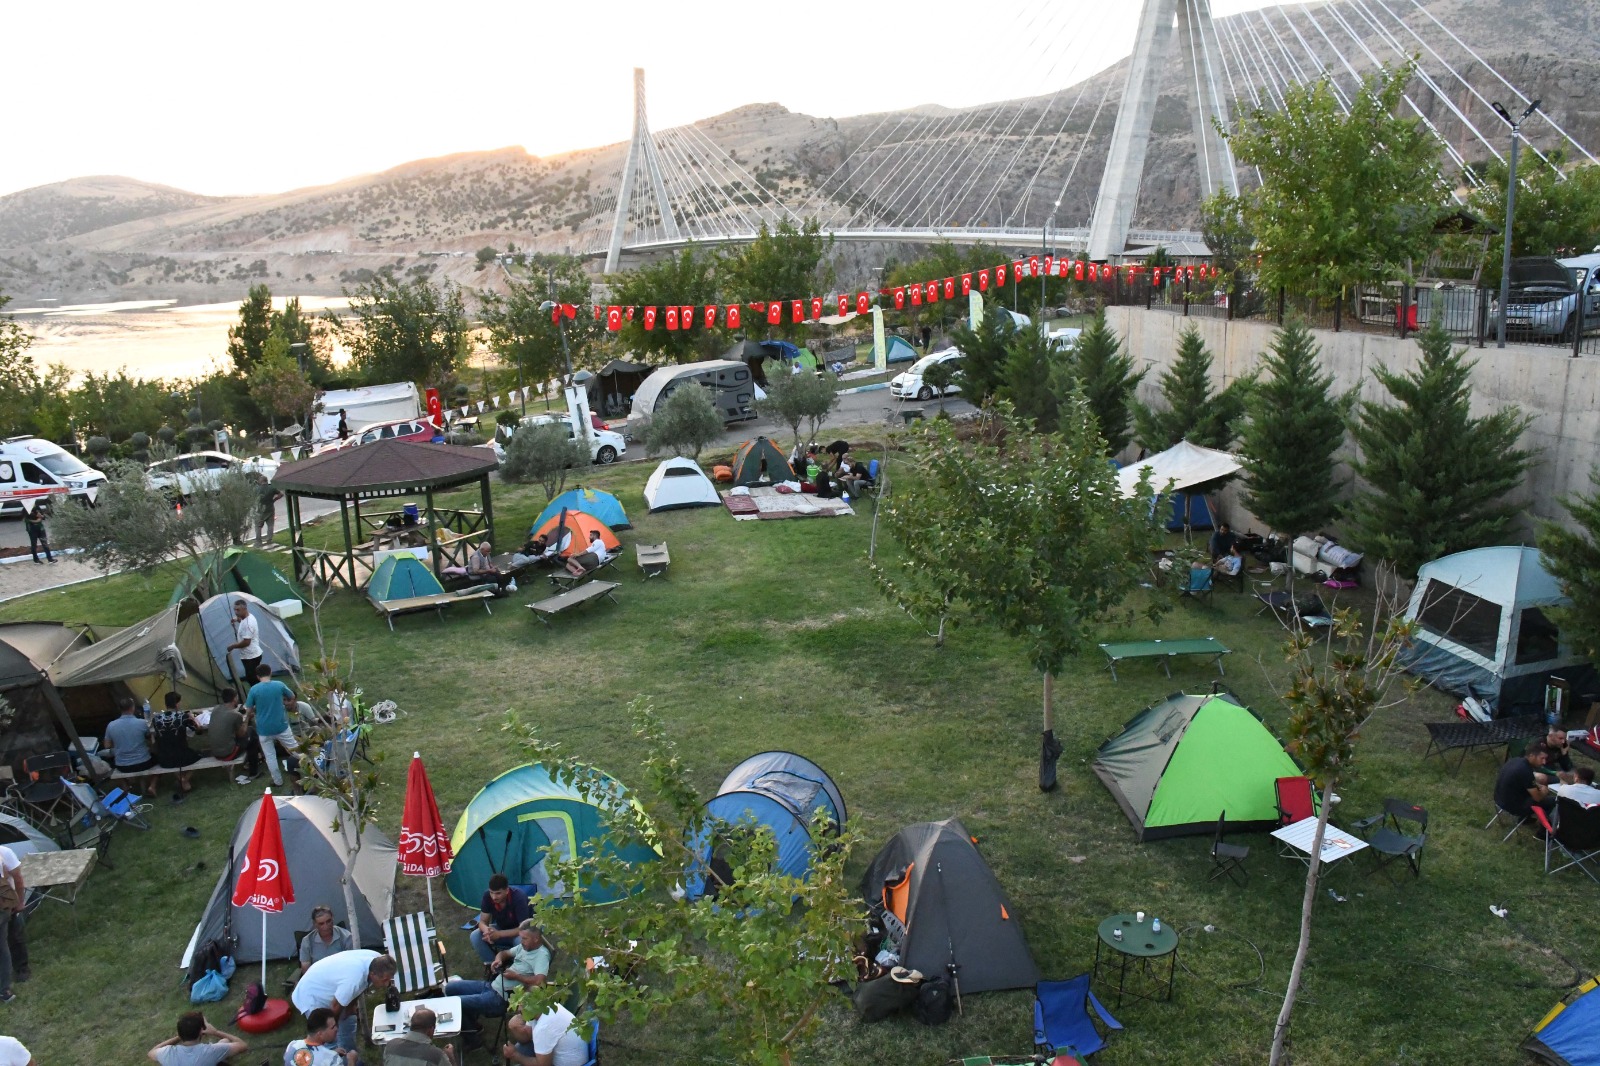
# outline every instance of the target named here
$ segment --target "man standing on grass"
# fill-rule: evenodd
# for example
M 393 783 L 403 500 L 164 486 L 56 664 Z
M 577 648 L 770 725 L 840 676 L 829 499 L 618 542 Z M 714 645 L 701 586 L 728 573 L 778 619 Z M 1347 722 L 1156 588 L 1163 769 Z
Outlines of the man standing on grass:
M 250 615 L 247 603 L 242 598 L 234 601 L 232 626 L 237 640 L 227 646 L 228 652 L 238 651 L 242 666 L 242 672 L 239 679 L 244 686 L 249 687 L 254 683 L 264 656 L 259 640 L 259 626 L 254 617 Z
M 311 1024 L 322 1009 L 331 1011 L 336 1022 L 336 1045 L 340 1051 L 351 1055 L 353 1063 L 357 1039 L 358 1001 L 369 988 L 386 989 L 393 981 L 398 966 L 393 958 L 369 949 L 356 949 L 331 955 L 311 965 L 296 984 L 291 997 L 293 1004 L 308 1019 L 308 1035 L 321 1032 Z
M 0 844 L 0 922 L 4 922 L 4 935 L 0 935 L 0 1003 L 11 1003 L 16 997 L 12 982 L 26 981 L 31 976 L 28 965 L 28 952 L 23 933 L 25 917 L 23 912 L 27 901 L 26 889 L 20 867 L 20 860 L 13 850 Z
M 278 764 L 277 749 L 282 748 L 285 768 L 299 783 L 299 759 L 293 754 L 298 748 L 298 740 L 290 729 L 288 714 L 296 705 L 294 694 L 285 684 L 272 678 L 270 666 L 262 662 L 256 669 L 256 682 L 250 689 L 246 698 L 247 720 L 255 730 L 268 771 L 275 787 L 281 787 L 283 783 Z
M 153 1046 L 146 1057 L 162 1066 L 214 1066 L 249 1050 L 243 1039 L 209 1025 L 200 1011 L 190 1011 L 179 1016 L 176 1027 L 177 1035 Z M 201 1039 L 208 1036 L 217 1038 L 215 1043 L 202 1043 Z

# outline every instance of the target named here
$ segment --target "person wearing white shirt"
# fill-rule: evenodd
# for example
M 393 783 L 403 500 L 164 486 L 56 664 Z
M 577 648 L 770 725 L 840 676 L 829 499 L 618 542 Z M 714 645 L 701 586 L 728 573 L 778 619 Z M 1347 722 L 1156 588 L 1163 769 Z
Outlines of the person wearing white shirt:
M 0 1066 L 35 1066 L 35 1061 L 26 1047 L 13 1037 L 7 1036 L 0 1036 Z
M 243 671 L 239 679 L 245 687 L 253 686 L 264 653 L 259 642 L 259 626 L 255 618 L 250 615 L 248 605 L 242 598 L 233 603 L 233 627 L 236 640 L 227 646 L 229 651 L 238 651 Z
M 315 1009 L 326 1008 L 333 1011 L 338 1021 L 336 1045 L 341 1052 L 354 1052 L 358 1015 L 356 1003 L 369 987 L 380 989 L 388 987 L 393 981 L 397 966 L 393 958 L 369 949 L 357 949 L 330 955 L 314 963 L 302 974 L 291 995 L 293 1006 L 309 1019 Z
M 611 557 L 599 531 L 590 531 L 590 543 L 584 552 L 569 559 L 567 563 L 567 571 L 574 576 L 582 576 L 607 562 Z
M 556 1005 L 529 1025 L 520 1014 L 513 1016 L 506 1028 L 512 1040 L 503 1046 L 502 1053 L 508 1063 L 514 1063 L 518 1066 L 580 1066 L 588 1060 L 588 1050 L 585 1042 L 573 1028 L 574 1016 L 564 1006 Z
M 0 935 L 0 1003 L 8 1003 L 16 998 L 13 988 L 13 980 L 27 980 L 29 976 L 27 947 L 23 937 L 24 920 L 23 911 L 28 897 L 20 867 L 20 859 L 11 848 L 0 845 L 0 912 L 0 922 L 4 923 L 3 935 Z

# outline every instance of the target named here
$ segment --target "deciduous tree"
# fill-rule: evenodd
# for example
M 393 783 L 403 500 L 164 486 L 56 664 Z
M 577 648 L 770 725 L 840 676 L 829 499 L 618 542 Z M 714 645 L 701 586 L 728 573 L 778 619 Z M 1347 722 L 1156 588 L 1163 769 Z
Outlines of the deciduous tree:
M 332 326 L 369 382 L 410 381 L 441 389 L 447 386 L 468 355 L 470 327 L 459 288 L 446 282 L 442 289 L 419 277 L 403 283 L 386 273 L 378 273 L 369 283 L 344 292 L 350 301 L 351 317 L 331 319 Z
M 723 423 L 707 389 L 685 384 L 656 406 L 645 433 L 646 452 L 653 456 L 665 451 L 677 455 L 688 455 L 697 459 L 704 447 L 718 438 L 723 431 Z
M 694 306 L 697 324 L 706 305 L 719 303 L 718 272 L 721 260 L 715 252 L 690 247 L 660 262 L 621 275 L 613 287 L 612 303 L 635 308 L 632 321 L 625 321 L 616 339 L 625 350 L 656 355 L 680 363 L 715 357 L 725 349 L 728 335 L 721 328 L 706 329 L 700 324 L 689 330 L 667 330 L 664 311 L 667 306 Z M 660 314 L 652 329 L 645 329 L 645 308 L 654 306 Z
M 570 469 L 588 463 L 590 458 L 584 440 L 570 436 L 564 422 L 522 424 L 515 432 L 505 449 L 506 455 L 499 468 L 501 478 L 512 483 L 539 483 L 544 489 L 549 501 L 561 492 Z
M 566 357 L 562 347 L 561 326 L 552 321 L 551 311 L 540 309 L 548 301 L 588 308 L 592 286 L 580 260 L 570 256 L 534 256 L 530 264 L 528 280 L 509 279 L 505 295 L 484 291 L 481 318 L 489 333 L 489 347 L 507 363 L 519 369 L 525 383 L 540 386 L 554 378 L 566 383 Z M 574 369 L 584 367 L 595 361 L 593 352 L 606 333 L 591 315 L 581 313 L 565 322 L 566 344 Z
M 1519 161 L 1516 211 L 1512 248 L 1513 256 L 1540 255 L 1573 256 L 1588 253 L 1600 237 L 1600 166 L 1589 164 L 1570 165 L 1558 149 L 1549 154 L 1549 163 L 1524 150 Z M 1507 165 L 1495 159 L 1478 167 L 1482 183 L 1474 189 L 1469 201 L 1475 213 L 1498 229 L 1504 225 Z M 1486 278 L 1499 279 L 1503 243 L 1496 232 L 1483 252 Z
M 829 380 L 810 373 L 783 375 L 769 383 L 766 398 L 756 401 L 755 408 L 762 417 L 772 419 L 789 428 L 796 444 L 800 444 L 800 426 L 810 420 L 814 435 L 838 401 L 837 393 Z
M 729 302 L 747 302 L 775 299 L 794 300 L 822 294 L 832 282 L 832 271 L 825 266 L 824 258 L 832 245 L 832 237 L 822 234 L 817 220 L 809 219 L 798 229 L 789 219 L 783 219 L 775 231 L 762 224 L 755 241 L 724 261 L 720 269 L 722 293 Z M 811 327 L 794 321 L 787 312 L 778 326 L 768 325 L 765 319 L 751 325 L 749 333 L 793 340 L 804 338 Z
M 280 416 L 290 422 L 309 417 L 316 400 L 316 390 L 289 353 L 287 336 L 275 329 L 269 337 L 262 356 L 248 378 L 251 399 L 268 415 L 270 427 L 276 430 L 276 421 Z

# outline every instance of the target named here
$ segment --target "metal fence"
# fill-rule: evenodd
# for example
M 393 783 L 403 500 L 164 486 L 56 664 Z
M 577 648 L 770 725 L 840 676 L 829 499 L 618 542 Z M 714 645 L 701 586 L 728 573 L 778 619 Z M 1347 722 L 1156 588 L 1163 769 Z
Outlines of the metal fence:
M 1245 290 L 1236 300 L 1212 282 L 1167 280 L 1156 286 L 1147 275 L 1130 279 L 1119 277 L 1101 286 L 1103 299 L 1112 305 L 1135 306 L 1193 317 L 1251 320 L 1282 323 L 1293 315 L 1315 328 L 1406 337 L 1438 320 L 1455 341 L 1482 348 L 1498 343 L 1498 291 L 1488 288 L 1393 285 L 1362 287 L 1344 300 L 1330 303 L 1302 295 Z M 1565 314 L 1535 310 L 1519 318 L 1514 301 L 1512 317 L 1508 324 L 1507 343 L 1565 349 L 1573 356 L 1600 356 L 1600 325 L 1590 313 L 1587 332 L 1572 325 L 1580 317 L 1576 304 Z

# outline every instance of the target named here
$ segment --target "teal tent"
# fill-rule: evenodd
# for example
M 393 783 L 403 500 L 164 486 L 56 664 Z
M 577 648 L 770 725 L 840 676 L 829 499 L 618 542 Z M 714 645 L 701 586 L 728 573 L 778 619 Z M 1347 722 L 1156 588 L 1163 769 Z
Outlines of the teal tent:
M 187 568 L 177 584 L 169 601 L 170 607 L 195 594 L 202 583 L 208 586 L 210 596 L 230 592 L 244 592 L 270 604 L 286 600 L 305 598 L 290 580 L 264 557 L 241 548 L 229 548 Z
M 913 362 L 919 357 L 914 347 L 904 339 L 898 336 L 889 336 L 886 341 L 886 363 Z
M 580 511 L 596 518 L 614 531 L 631 529 L 631 524 L 619 499 L 611 493 L 580 486 L 556 496 L 539 515 L 529 530 L 537 530 L 550 518 L 559 514 L 563 510 Z
M 444 590 L 439 580 L 426 565 L 412 555 L 396 554 L 385 558 L 373 574 L 367 585 L 368 598 L 375 601 L 389 601 L 420 597 L 441 595 Z
M 492 874 L 504 873 L 513 884 L 528 885 L 539 895 L 570 896 L 568 885 L 550 880 L 544 862 L 547 851 L 564 858 L 589 854 L 604 828 L 604 811 L 584 796 L 574 784 L 556 781 L 543 765 L 524 765 L 508 771 L 488 783 L 469 803 L 452 833 L 453 862 L 445 883 L 450 896 L 465 906 L 477 906 Z M 584 904 L 615 903 L 621 891 L 602 885 L 582 886 Z M 617 856 L 629 864 L 656 860 L 656 852 L 641 845 L 631 845 Z M 620 800 L 626 795 L 620 784 L 602 774 L 602 784 Z

